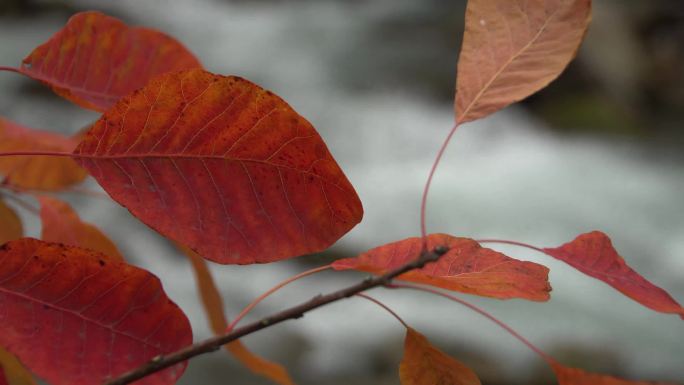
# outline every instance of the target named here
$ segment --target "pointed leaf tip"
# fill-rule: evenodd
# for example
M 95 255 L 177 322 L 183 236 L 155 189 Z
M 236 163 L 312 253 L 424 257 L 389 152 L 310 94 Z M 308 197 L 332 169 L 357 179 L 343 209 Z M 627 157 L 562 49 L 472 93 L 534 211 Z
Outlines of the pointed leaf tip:
M 570 61 L 574 58 L 588 27 L 591 17 L 591 0 L 469 0 L 466 11 L 465 31 L 458 64 L 455 107 L 457 123 L 463 123 L 482 118 L 530 95 L 543 88 L 560 75 Z
M 427 338 L 411 328 L 407 328 L 404 350 L 404 356 L 399 367 L 400 380 L 402 385 L 431 385 L 435 384 L 448 385 L 482 385 L 476 374 L 469 368 L 460 362 L 447 355 L 430 344 Z
M 424 268 L 404 273 L 397 279 L 420 283 L 460 292 L 502 299 L 519 298 L 537 301 L 545 301 L 549 299 L 550 285 L 548 281 L 548 268 L 535 263 L 516 260 L 496 251 L 482 247 L 472 239 L 455 237 L 445 234 L 430 234 L 428 238 L 428 248 L 432 249 L 438 246 L 445 246 L 449 249 L 437 262 L 428 264 Z M 335 270 L 351 269 L 378 274 L 383 274 L 418 257 L 422 246 L 422 237 L 413 237 L 374 248 L 356 257 L 337 260 L 332 265 Z
M 593 231 L 578 236 L 574 240 L 556 248 L 543 248 L 544 252 L 553 257 L 563 261 L 585 274 L 604 282 L 641 304 L 653 310 L 660 312 L 678 314 L 684 320 L 684 308 L 664 290 L 648 281 L 629 266 L 613 246 L 609 237 L 601 231 Z
M 200 63 L 190 51 L 180 43 L 168 35 L 152 29 L 139 27 L 129 27 L 116 18 L 94 11 L 76 13 L 68 21 L 66 25 L 46 42 L 35 49 L 23 60 L 20 71 L 26 75 L 47 84 L 59 95 L 83 107 L 103 112 L 110 107 L 121 97 L 145 85 L 152 77 L 167 72 L 201 67 Z
M 204 257 L 220 263 L 242 264 L 271 262 L 325 249 L 360 222 L 363 212 L 361 203 L 353 187 L 312 125 L 277 96 L 242 78 L 216 75 L 202 70 L 191 70 L 166 74 L 154 79 L 143 88 L 123 98 L 92 127 L 74 153 L 75 157 L 96 179 L 111 196 L 141 220 L 164 235 L 192 249 Z
M 192 331 L 185 315 L 165 294 L 158 278 L 148 272 L 93 251 L 24 237 L 0 246 L 0 300 L 2 304 L 0 322 L 0 345 L 18 357 L 25 366 L 52 385 L 88 385 L 97 384 L 144 364 L 157 355 L 171 353 L 192 343 Z M 188 363 L 181 363 L 140 380 L 141 385 L 172 385 L 181 375 Z

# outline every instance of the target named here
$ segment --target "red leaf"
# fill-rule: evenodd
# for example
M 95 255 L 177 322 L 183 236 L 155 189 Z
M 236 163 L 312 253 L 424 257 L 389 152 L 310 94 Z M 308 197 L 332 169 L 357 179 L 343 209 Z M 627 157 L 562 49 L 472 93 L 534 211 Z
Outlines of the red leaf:
M 92 251 L 28 238 L 7 243 L 0 248 L 0 346 L 4 346 L 36 374 L 53 385 L 93 385 L 141 365 L 157 355 L 171 352 L 192 343 L 192 333 L 188 320 L 179 308 L 167 298 L 158 279 L 151 273 Z M 140 384 L 173 384 L 187 366 L 183 363 L 141 380 Z
M 79 13 L 71 17 L 64 28 L 58 32 L 24 59 L 20 70 L 24 74 L 47 84 L 58 94 L 83 107 L 100 111 L 104 111 L 114 104 L 119 98 L 145 85 L 152 77 L 167 72 L 202 67 L 197 59 L 180 43 L 171 37 L 152 29 L 137 27 L 129 27 L 119 20 L 98 12 L 89 11 Z
M 543 248 L 544 252 L 555 258 L 563 261 L 580 271 L 592 277 L 603 281 L 629 297 L 647 307 L 659 312 L 679 314 L 684 320 L 684 308 L 664 290 L 654 285 L 629 267 L 613 246 L 611 241 L 607 235 L 599 231 L 594 231 L 580 235 L 572 241 L 556 248 Z
M 450 250 L 436 262 L 429 264 L 421 269 L 411 271 L 400 276 L 399 279 L 430 285 L 456 291 L 501 299 L 522 298 L 537 301 L 545 301 L 549 299 L 548 268 L 531 262 L 519 261 L 487 248 L 482 248 L 476 241 L 466 238 L 459 238 L 444 234 L 430 234 L 428 238 L 428 247 L 447 246 Z M 375 248 L 354 258 L 348 258 L 335 261 L 332 265 L 335 270 L 353 269 L 380 275 L 400 266 L 418 257 L 422 246 L 422 238 L 414 237 Z
M 0 157 L 0 173 L 4 174 L 8 183 L 21 188 L 44 190 L 58 190 L 80 182 L 87 176 L 86 172 L 71 159 L 65 157 L 59 158 L 44 156 L 13 156 L 11 157 Z M 27 151 L 45 151 L 70 152 L 76 147 L 77 142 L 71 138 L 50 132 L 31 129 L 0 117 L 0 152 Z
M 75 157 L 97 180 L 112 197 L 144 222 L 164 235 L 189 247 L 204 257 L 222 263 L 239 263 L 269 262 L 326 249 L 362 219 L 362 208 L 356 193 L 315 129 L 280 98 L 241 78 L 219 76 L 200 69 L 161 75 L 145 87 L 124 98 L 98 121 L 75 151 Z
M 2 368 L 0 365 L 0 385 L 9 385 L 8 381 L 4 372 L 3 366 Z
M 404 351 L 404 356 L 400 365 L 400 379 L 402 385 L 481 385 L 479 378 L 471 369 L 432 346 L 426 338 L 412 328 L 407 328 Z
M 591 18 L 591 0 L 534 0 L 468 0 L 465 30 L 458 66 L 455 106 L 458 124 L 482 118 L 512 103 L 523 99 L 546 86 L 559 75 L 576 54 L 587 29 Z
M 551 363 L 552 367 L 558 379 L 559 385 L 675 385 L 661 382 L 639 381 L 630 381 L 610 376 L 592 373 L 576 368 L 566 367 L 557 363 Z
M 0 199 L 0 245 L 11 240 L 17 239 L 23 237 L 23 226 L 21 221 L 14 210 L 8 206 Z
M 67 203 L 51 197 L 43 196 L 37 197 L 41 205 L 40 215 L 42 223 L 42 231 L 41 236 L 42 240 L 49 242 L 57 242 L 89 249 L 102 253 L 120 261 L 124 259 L 115 244 L 103 233 L 95 226 L 85 222 L 81 221 L 76 212 Z

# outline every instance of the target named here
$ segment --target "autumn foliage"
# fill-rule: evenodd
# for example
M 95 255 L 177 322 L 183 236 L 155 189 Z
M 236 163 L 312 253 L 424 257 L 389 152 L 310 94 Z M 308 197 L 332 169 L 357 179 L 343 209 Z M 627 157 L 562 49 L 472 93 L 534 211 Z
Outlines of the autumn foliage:
M 211 328 L 217 336 L 231 332 L 250 307 L 231 324 L 223 311 L 223 302 L 204 259 L 223 264 L 267 263 L 325 250 L 363 219 L 362 201 L 314 127 L 279 97 L 244 78 L 209 73 L 186 47 L 167 34 L 147 28 L 126 26 L 121 20 L 94 11 L 75 14 L 64 28 L 31 52 L 17 68 L 2 67 L 41 81 L 61 96 L 80 106 L 102 112 L 101 117 L 82 134 L 71 137 L 27 127 L 0 116 L 0 296 L 0 384 L 32 384 L 30 372 L 51 384 L 87 385 L 104 383 L 138 367 L 150 367 L 140 384 L 173 384 L 183 373 L 188 361 L 168 367 L 155 367 L 165 357 L 192 344 L 192 332 L 186 314 L 167 297 L 157 276 L 126 262 L 118 247 L 99 228 L 80 219 L 76 211 L 51 193 L 67 190 L 91 175 L 113 199 L 154 230 L 177 243 L 192 264 Z M 542 248 L 513 241 L 468 239 L 456 235 L 424 233 L 425 202 L 434 170 L 455 130 L 463 123 L 480 119 L 534 93 L 559 76 L 578 51 L 591 19 L 591 0 L 470 0 L 467 7 L 464 39 L 458 64 L 455 103 L 455 124 L 435 162 L 423 198 L 423 235 L 382 245 L 354 257 L 339 259 L 330 265 L 335 270 L 355 270 L 381 276 L 430 253 L 439 259 L 396 278 L 412 284 L 381 283 L 390 288 L 413 288 L 454 299 L 495 321 L 540 355 L 556 374 L 560 385 L 644 384 L 564 366 L 480 309 L 439 289 L 499 299 L 549 300 L 551 290 L 547 266 L 518 260 L 486 247 L 487 243 L 510 243 L 540 251 L 602 281 L 649 309 L 684 317 L 684 309 L 672 296 L 631 269 L 603 232 L 588 232 L 561 246 Z M 429 343 L 426 337 L 407 326 L 404 355 L 398 374 L 403 385 L 481 384 L 475 372 Z M 295 383 L 284 367 L 253 354 L 239 340 L 226 345 L 226 350 L 255 373 L 283 385 Z M 41 240 L 25 238 L 17 207 L 39 215 L 42 225 Z M 321 267 L 292 279 L 325 269 Z M 313 298 L 307 311 L 317 307 Z

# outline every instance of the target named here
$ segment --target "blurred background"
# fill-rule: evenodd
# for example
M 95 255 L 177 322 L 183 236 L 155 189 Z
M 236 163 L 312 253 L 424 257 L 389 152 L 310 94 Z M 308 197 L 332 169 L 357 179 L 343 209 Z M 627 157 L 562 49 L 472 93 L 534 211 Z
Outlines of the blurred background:
M 96 1 L 4 0 L 0 1 L 0 65 L 16 66 L 33 48 L 48 39 L 75 12 L 95 8 L 132 24 L 158 28 L 181 40 L 213 72 L 243 76 L 279 94 L 317 128 L 360 195 L 365 207 L 364 221 L 326 253 L 267 265 L 212 266 L 230 317 L 276 282 L 309 268 L 419 233 L 419 200 L 427 173 L 439 146 L 453 123 L 453 96 L 457 56 L 462 36 L 465 1 L 363 0 L 254 1 L 202 0 L 188 1 L 142 0 Z M 524 102 L 461 128 L 450 146 L 435 179 L 428 204 L 428 230 L 469 237 L 514 239 L 540 246 L 557 246 L 593 228 L 607 232 L 629 265 L 684 302 L 684 3 L 677 0 L 596 0 L 592 26 L 578 57 L 558 81 Z M 540 262 L 551 268 L 552 298 L 547 304 L 491 300 L 462 295 L 501 319 L 565 364 L 631 378 L 684 382 L 684 326 L 678 317 L 653 312 L 564 264 L 519 248 L 495 247 L 513 257 Z M 402 353 L 403 327 L 380 309 L 361 299 L 349 299 L 246 338 L 244 342 L 255 351 L 287 366 L 298 384 L 399 384 L 397 369 Z M 372 292 L 442 349 L 473 368 L 486 384 L 554 384 L 552 374 L 541 360 L 498 327 L 459 305 L 422 294 L 378 289 Z M 167 242 L 108 200 L 73 194 L 62 195 L 78 208 L 83 218 L 98 225 L 117 242 L 126 258 L 160 276 L 169 295 L 189 314 L 197 340 L 210 336 L 187 261 Z M 0 76 L 0 115 L 30 127 L 72 133 L 98 118 L 97 114 L 72 106 L 38 83 L 14 73 L 2 72 Z M 250 320 L 359 280 L 363 275 L 352 273 L 322 273 L 286 288 L 255 309 Z M 180 384 L 268 384 L 219 352 L 192 361 Z M 31 235 L 38 236 L 40 224 L 29 215 L 22 216 Z M 100 189 L 91 180 L 85 187 Z

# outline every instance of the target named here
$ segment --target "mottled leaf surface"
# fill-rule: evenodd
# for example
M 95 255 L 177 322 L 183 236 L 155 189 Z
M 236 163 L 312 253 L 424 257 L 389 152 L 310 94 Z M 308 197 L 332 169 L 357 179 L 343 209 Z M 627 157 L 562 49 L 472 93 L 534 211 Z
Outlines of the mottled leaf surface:
M 604 375 L 588 372 L 581 369 L 563 366 L 555 362 L 552 366 L 558 380 L 559 385 L 675 385 L 675 384 L 659 382 L 643 381 L 630 381 L 606 375 Z
M 36 385 L 32 375 L 16 357 L 0 346 L 0 385 Z
M 210 326 L 215 335 L 224 334 L 228 326 L 228 321 L 225 315 L 223 301 L 205 260 L 200 256 L 188 249 L 181 247 L 182 251 L 189 259 L 193 267 L 200 295 L 204 308 L 209 320 Z M 294 385 L 286 369 L 281 365 L 267 360 L 252 353 L 240 340 L 224 345 L 224 348 L 246 367 L 256 374 L 263 376 L 270 379 L 276 383 L 283 385 Z
M 82 181 L 87 175 L 86 171 L 77 165 L 72 159 L 65 157 L 35 156 L 5 156 L 0 158 L 0 172 L 8 183 L 21 188 L 44 190 L 59 190 Z M 64 152 L 72 152 L 78 143 L 69 137 L 50 132 L 37 130 L 29 128 L 0 117 L 0 152 L 35 151 Z
M 165 294 L 158 279 L 151 273 L 90 250 L 25 238 L 7 243 L 0 248 L 0 345 L 15 355 L 35 374 L 53 385 L 93 385 L 141 365 L 157 355 L 171 352 L 192 343 L 192 332 L 186 316 Z M 173 384 L 185 369 L 185 363 L 170 368 L 141 380 L 140 384 Z
M 23 237 L 23 226 L 21 220 L 13 209 L 7 205 L 4 201 L 0 200 L 0 245 L 11 240 L 17 239 Z
M 458 63 L 455 106 L 457 123 L 462 123 L 482 118 L 530 95 L 546 86 L 559 75 L 576 54 L 591 19 L 591 0 L 469 0 L 466 11 L 464 38 Z
M 481 383 L 476 374 L 469 368 L 460 362 L 447 355 L 430 344 L 426 337 L 411 328 L 407 328 L 404 350 L 404 356 L 400 365 L 399 372 L 402 385 L 480 385 Z
M 83 107 L 100 111 L 104 111 L 110 107 L 121 97 L 145 85 L 152 77 L 166 72 L 201 67 L 199 62 L 192 53 L 172 37 L 153 29 L 138 27 L 129 27 L 119 20 L 98 12 L 89 11 L 76 14 L 69 19 L 66 25 L 46 42 L 38 47 L 24 59 L 20 68 L 21 72 L 48 85 L 59 95 Z
M 72 207 L 65 202 L 52 197 L 44 196 L 37 196 L 41 206 L 40 213 L 42 228 L 41 239 L 50 242 L 57 242 L 97 251 L 109 256 L 119 261 L 123 261 L 123 257 L 114 243 L 99 229 L 93 225 L 82 221 Z
M 545 301 L 549 299 L 550 286 L 548 282 L 548 268 L 535 263 L 517 260 L 495 251 L 482 247 L 472 239 L 455 237 L 445 234 L 430 234 L 428 238 L 428 247 L 445 246 L 450 250 L 436 262 L 428 264 L 424 268 L 403 274 L 398 279 L 415 282 L 466 293 L 502 299 L 519 298 L 537 301 Z M 417 236 L 381 246 L 368 251 L 354 258 L 348 258 L 335 261 L 332 265 L 336 270 L 352 269 L 381 275 L 419 257 L 423 240 Z
M 97 180 L 112 197 L 144 222 L 164 235 L 192 249 L 204 257 L 220 263 L 239 263 L 269 262 L 322 250 L 328 247 L 362 219 L 362 206 L 354 189 L 313 127 L 280 98 L 242 78 L 220 76 L 201 70 L 191 70 L 163 75 L 153 80 L 145 87 L 124 98 L 98 121 L 75 151 L 74 156 Z
M 658 312 L 679 314 L 684 320 L 684 308 L 663 289 L 651 283 L 631 268 L 618 253 L 607 235 L 599 231 L 593 231 L 578 236 L 574 240 L 556 248 L 546 248 L 542 250 L 551 256 L 563 261 L 580 271 L 594 278 L 601 280 L 641 304 Z

